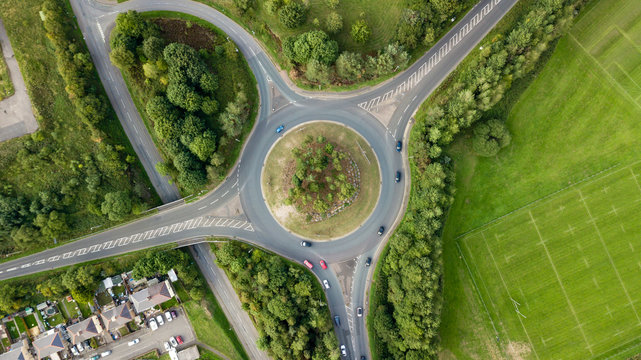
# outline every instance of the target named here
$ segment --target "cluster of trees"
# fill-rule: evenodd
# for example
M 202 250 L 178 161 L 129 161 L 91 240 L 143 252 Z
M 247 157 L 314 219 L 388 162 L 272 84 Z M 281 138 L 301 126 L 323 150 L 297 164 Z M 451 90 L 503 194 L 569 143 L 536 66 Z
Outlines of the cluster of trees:
M 338 342 L 334 333 L 329 311 L 322 291 L 310 272 L 279 257 L 237 242 L 228 242 L 214 249 L 218 265 L 225 270 L 245 309 L 254 318 L 260 337 L 257 345 L 275 359 L 339 359 Z
M 210 180 L 224 174 L 224 157 L 218 150 L 228 144 L 240 135 L 249 114 L 249 104 L 244 91 L 238 91 L 235 101 L 227 103 L 222 112 L 216 97 L 218 79 L 203 58 L 215 56 L 204 50 L 199 53 L 189 45 L 178 43 L 166 44 L 160 36 L 160 28 L 134 11 L 117 15 L 115 31 L 111 38 L 110 61 L 134 80 L 135 85 L 144 95 L 146 117 L 152 122 L 157 137 L 168 160 L 157 167 L 162 174 L 171 174 L 186 191 L 193 191 L 202 187 Z M 220 53 L 235 56 L 236 48 L 220 48 Z
M 167 251 L 150 251 L 144 256 L 137 260 L 134 265 L 132 270 L 134 279 L 140 279 L 146 277 L 150 277 L 167 274 L 169 270 L 174 269 L 188 292 L 191 298 L 197 301 L 201 300 L 205 294 L 206 284 L 199 272 L 198 268 L 189 255 L 184 250 L 169 250 Z
M 578 8 L 586 0 L 534 0 L 524 11 L 524 15 L 502 36 L 494 36 L 492 44 L 486 45 L 474 61 L 467 62 L 451 81 L 446 81 L 430 101 L 425 115 L 418 118 L 412 134 L 413 187 L 409 205 L 403 221 L 390 240 L 372 298 L 373 319 L 370 329 L 379 340 L 379 348 L 375 350 L 381 358 L 406 359 L 429 359 L 437 357 L 441 307 L 442 249 L 440 234 L 444 214 L 453 201 L 454 179 L 449 158 L 441 153 L 440 147 L 448 144 L 459 131 L 470 126 L 498 101 L 514 80 L 531 70 L 546 46 L 563 32 Z M 487 143 L 495 141 L 498 146 L 507 142 L 509 137 L 502 124 L 491 121 L 478 126 L 480 136 Z
M 451 18 L 459 12 L 475 2 L 466 0 L 407 0 L 407 7 L 404 11 L 397 27 L 396 36 L 397 40 L 408 49 L 414 49 L 422 43 L 430 47 L 437 40 L 436 35 L 443 32 L 451 21 Z
M 74 108 L 80 127 L 85 126 L 92 138 L 91 152 L 70 154 L 67 150 L 70 146 L 63 143 L 62 129 L 42 130 L 22 139 L 22 146 L 18 149 L 13 163 L 4 163 L 8 170 L 25 174 L 47 168 L 54 163 L 65 174 L 64 181 L 51 183 L 26 195 L 7 183 L 0 190 L 0 251 L 5 253 L 37 246 L 52 245 L 55 239 L 60 240 L 71 236 L 84 226 L 88 213 L 118 221 L 130 214 L 141 212 L 146 206 L 141 197 L 149 196 L 144 182 L 136 180 L 136 157 L 101 130 L 110 128 L 109 123 L 117 123 L 109 104 L 102 92 L 89 55 L 83 44 L 76 39 L 70 26 L 72 18 L 56 0 L 45 0 L 42 5 L 45 32 L 54 49 L 57 69 L 64 83 L 66 92 Z M 75 130 L 72 118 L 68 123 L 58 125 Z
M 511 140 L 511 136 L 504 122 L 496 119 L 491 119 L 484 122 L 480 122 L 476 124 L 473 131 L 474 135 L 472 141 L 472 145 L 475 152 L 479 155 L 488 157 L 496 155 L 500 149 L 509 145 Z
M 352 168 L 348 154 L 339 150 L 323 136 L 318 136 L 315 142 L 311 135 L 307 135 L 300 146 L 292 149 L 296 168 L 291 180 L 292 186 L 288 191 L 287 204 L 294 204 L 299 212 L 306 213 L 309 219 L 313 213 L 324 215 L 331 207 L 352 197 L 356 192 L 356 188 L 350 181 L 346 174 L 347 167 Z

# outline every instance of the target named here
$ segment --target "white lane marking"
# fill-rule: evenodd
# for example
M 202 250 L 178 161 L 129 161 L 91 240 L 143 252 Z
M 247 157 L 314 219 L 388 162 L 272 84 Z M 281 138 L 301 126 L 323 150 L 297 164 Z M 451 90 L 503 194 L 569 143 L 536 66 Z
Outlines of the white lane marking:
M 222 196 L 222 197 L 226 196 L 229 192 L 230 191 L 226 191 Z
M 100 33 L 101 37 L 103 41 L 103 43 L 106 43 L 105 36 L 103 31 L 98 21 L 96 21 L 96 24 Z
M 212 205 L 218 201 L 220 199 L 218 199 L 214 200 L 214 201 L 210 203 Z
M 199 210 L 199 211 L 204 209 L 208 206 L 203 206 L 197 209 Z

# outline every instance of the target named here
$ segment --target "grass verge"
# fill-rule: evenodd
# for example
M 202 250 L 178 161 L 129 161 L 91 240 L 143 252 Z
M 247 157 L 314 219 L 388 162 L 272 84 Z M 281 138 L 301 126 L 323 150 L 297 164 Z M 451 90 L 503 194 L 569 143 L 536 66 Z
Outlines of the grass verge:
M 7 65 L 4 58 L 1 47 L 0 49 L 0 101 L 14 94 L 14 88 L 10 78 L 10 74 L 9 74 Z
M 288 229 L 302 236 L 316 240 L 339 237 L 351 232 L 364 222 L 374 209 L 379 197 L 381 176 L 378 161 L 369 144 L 357 134 L 344 126 L 328 122 L 315 122 L 298 128 L 289 130 L 274 146 L 268 155 L 263 169 L 261 182 L 265 198 L 271 212 L 280 223 Z M 314 223 L 308 223 L 302 214 L 297 213 L 293 206 L 285 206 L 284 201 L 287 196 L 285 189 L 285 182 L 292 180 L 284 178 L 282 170 L 291 159 L 291 149 L 298 146 L 308 134 L 315 138 L 321 134 L 333 143 L 338 145 L 352 156 L 360 171 L 361 179 L 359 194 L 356 200 L 341 212 L 325 220 Z

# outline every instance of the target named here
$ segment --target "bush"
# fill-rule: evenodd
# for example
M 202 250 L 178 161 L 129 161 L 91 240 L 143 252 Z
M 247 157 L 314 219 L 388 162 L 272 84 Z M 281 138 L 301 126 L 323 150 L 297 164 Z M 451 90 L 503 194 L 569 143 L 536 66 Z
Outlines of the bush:
M 279 11 L 279 20 L 282 25 L 288 28 L 292 29 L 298 27 L 304 23 L 306 19 L 307 12 L 307 8 L 303 4 L 293 1 L 283 6 Z
M 320 30 L 313 30 L 287 39 L 283 45 L 283 51 L 286 57 L 292 61 L 299 64 L 306 64 L 311 60 L 318 60 L 326 65 L 330 65 L 334 63 L 338 55 L 338 45 L 336 41 L 330 39 L 326 33 Z
M 331 33 L 337 33 L 341 31 L 343 27 L 343 19 L 341 15 L 336 12 L 332 12 L 330 13 L 329 13 L 326 19 L 326 23 L 325 24 L 328 32 Z
M 105 195 L 105 198 L 101 206 L 101 210 L 103 214 L 107 215 L 111 221 L 119 221 L 131 213 L 132 205 L 130 197 L 126 192 L 122 191 L 112 192 Z
M 482 156 L 488 157 L 496 155 L 499 151 L 501 149 L 509 145 L 511 138 L 509 131 L 503 122 L 495 119 L 491 119 L 484 123 L 477 124 L 474 129 L 474 136 L 472 140 L 473 149 L 478 154 Z
M 368 41 L 371 35 L 371 31 L 365 20 L 361 19 L 352 24 L 351 31 L 350 33 L 354 41 L 358 43 L 364 43 Z

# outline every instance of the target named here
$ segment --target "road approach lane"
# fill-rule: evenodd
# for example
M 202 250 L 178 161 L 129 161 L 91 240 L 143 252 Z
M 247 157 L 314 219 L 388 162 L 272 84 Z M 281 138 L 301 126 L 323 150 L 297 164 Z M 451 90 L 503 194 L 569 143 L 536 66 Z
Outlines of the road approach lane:
M 330 311 L 345 320 L 341 328 L 336 329 L 339 341 L 348 347 L 348 358 L 355 359 L 368 354 L 366 333 L 363 318 L 355 319 L 351 326 L 346 325 L 356 306 L 364 305 L 368 269 L 362 265 L 362 257 L 376 255 L 388 236 L 378 237 L 375 233 L 379 225 L 385 225 L 389 236 L 392 226 L 403 211 L 404 184 L 393 184 L 393 170 L 404 168 L 403 182 L 408 177 L 405 153 L 394 152 L 394 142 L 404 134 L 410 118 L 422 101 L 475 46 L 500 18 L 509 10 L 516 0 L 483 0 L 432 49 L 406 71 L 379 86 L 352 94 L 312 95 L 291 89 L 260 46 L 248 32 L 216 10 L 203 4 L 188 0 L 133 0 L 117 5 L 104 5 L 91 0 L 70 0 L 103 83 L 125 130 L 141 159 L 155 187 L 163 189 L 163 179 L 156 177 L 153 165 L 157 159 L 152 149 L 154 145 L 144 127 L 119 72 L 108 62 L 108 44 L 109 32 L 118 13 L 129 10 L 163 10 L 183 12 L 202 18 L 226 32 L 246 58 L 257 80 L 261 103 L 254 131 L 247 141 L 237 164 L 227 179 L 216 189 L 195 202 L 178 206 L 143 219 L 81 239 L 41 253 L 0 264 L 0 279 L 6 279 L 167 243 L 190 243 L 208 236 L 222 236 L 242 240 L 267 249 L 298 262 L 307 259 L 316 262 L 321 258 L 331 263 L 358 258 L 352 289 L 341 289 L 336 274 L 329 270 L 313 269 L 320 279 L 328 279 L 332 287 L 326 292 Z M 359 132 L 371 146 L 379 161 L 382 176 L 381 195 L 373 213 L 359 229 L 345 237 L 331 242 L 315 242 L 311 248 L 299 247 L 300 238 L 291 234 L 277 224 L 265 206 L 259 184 L 261 167 L 268 149 L 278 138 L 274 131 L 277 125 L 284 124 L 288 128 L 313 120 L 329 120 L 343 124 Z M 239 195 L 243 213 L 228 218 L 213 216 L 215 211 L 231 201 Z M 273 111 L 270 91 L 274 87 L 290 104 Z M 379 109 L 385 106 L 392 110 L 385 121 Z M 343 292 L 350 297 L 350 309 L 346 308 Z

